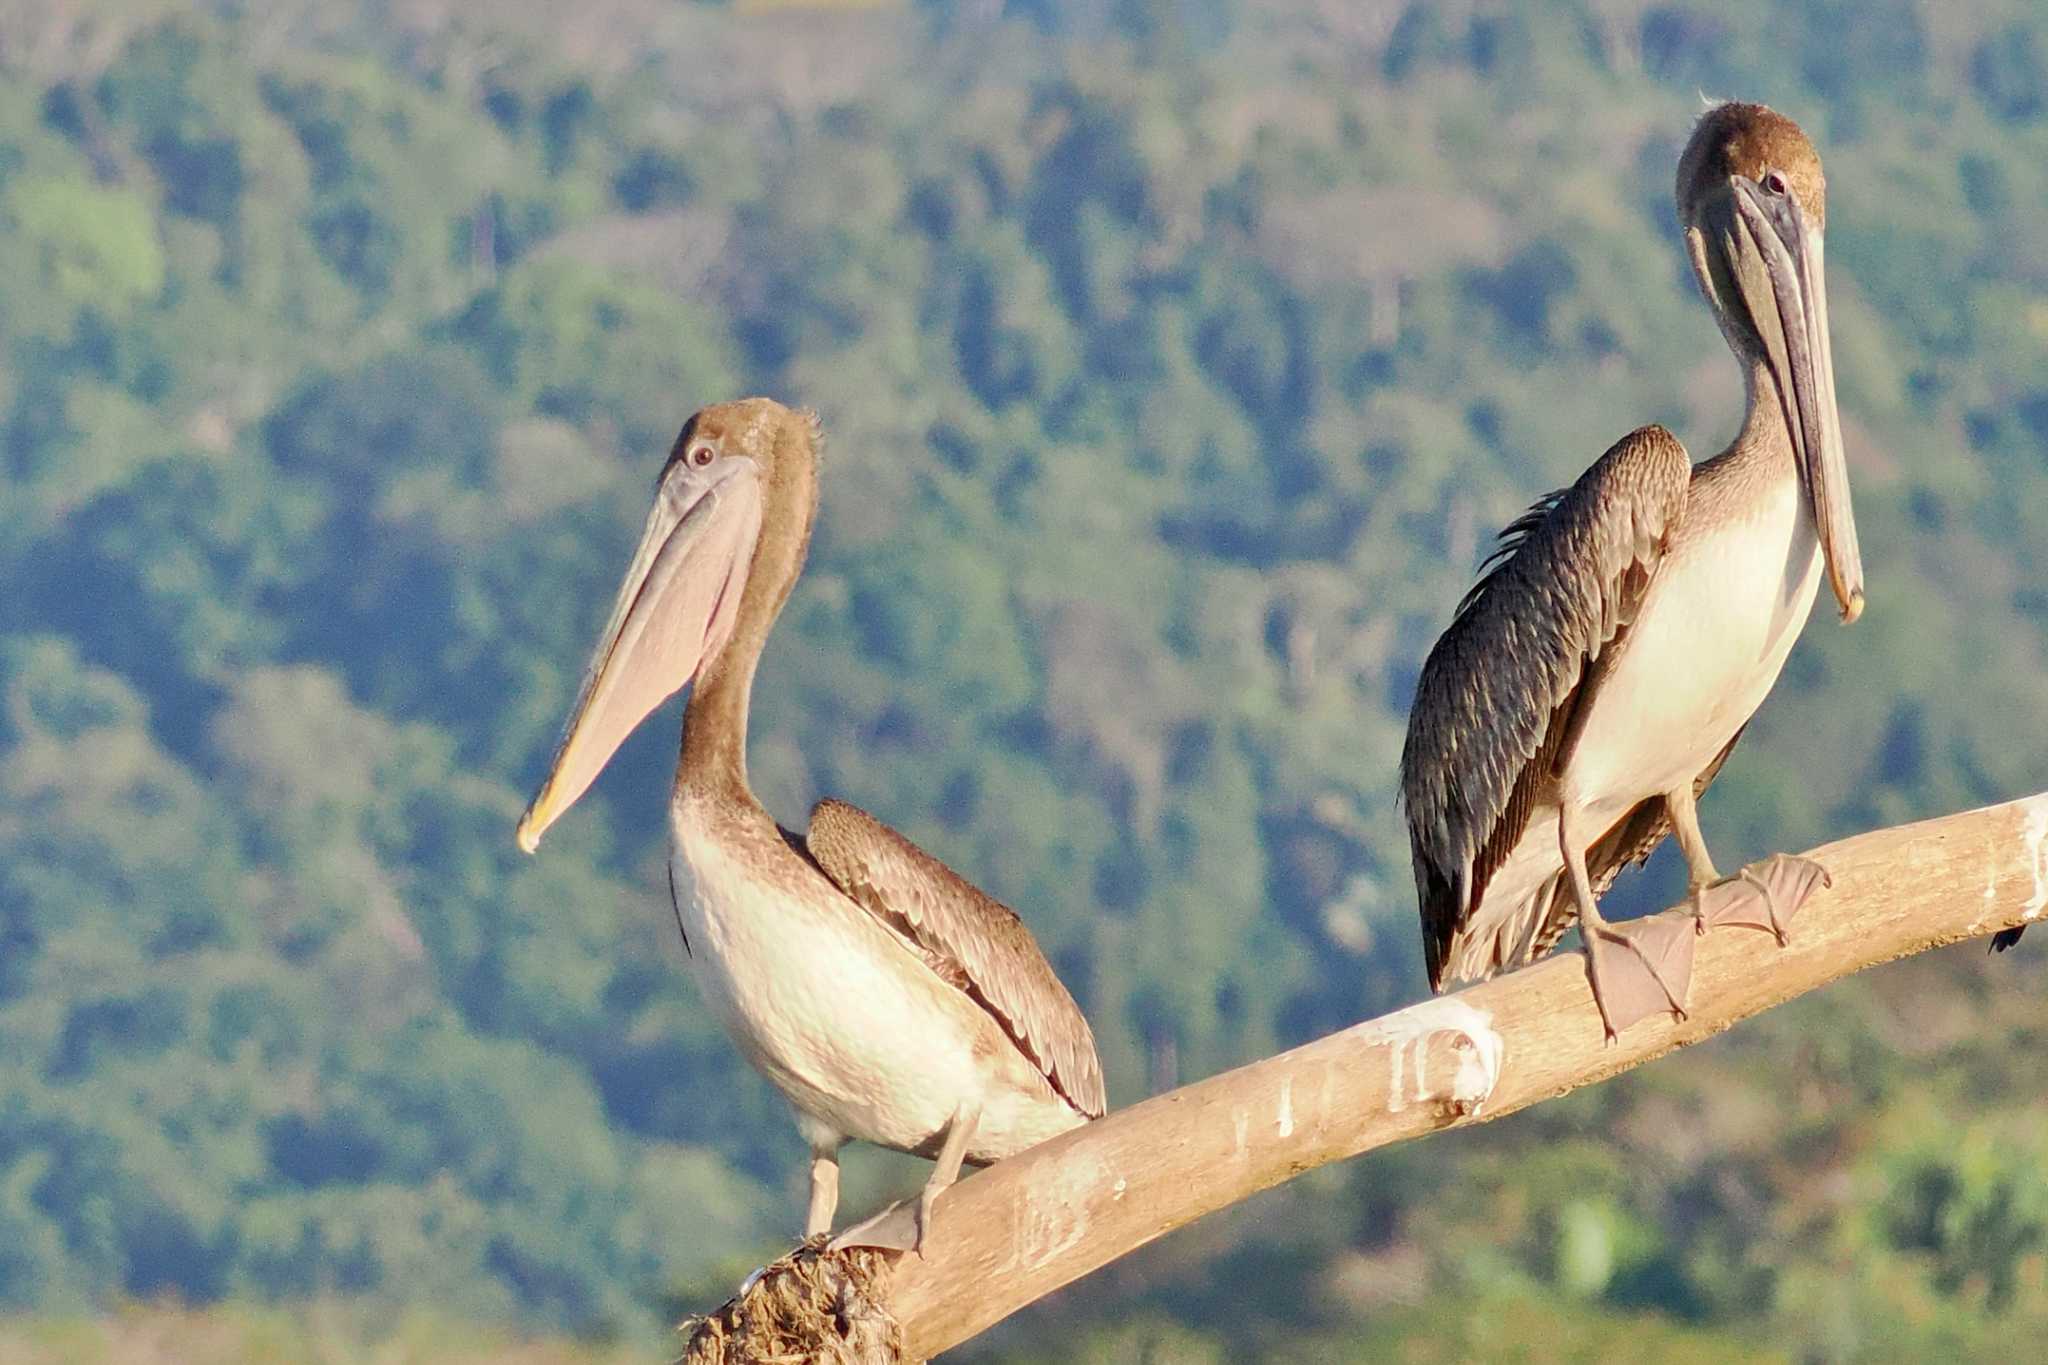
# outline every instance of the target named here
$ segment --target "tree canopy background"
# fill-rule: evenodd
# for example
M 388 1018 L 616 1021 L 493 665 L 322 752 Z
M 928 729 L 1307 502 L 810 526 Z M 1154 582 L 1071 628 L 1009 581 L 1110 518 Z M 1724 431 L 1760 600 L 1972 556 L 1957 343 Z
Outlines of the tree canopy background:
M 688 986 L 661 873 L 676 708 L 653 719 L 536 860 L 515 852 L 510 826 L 547 756 L 669 439 L 697 405 L 757 391 L 818 408 L 830 439 L 816 551 L 764 662 L 751 751 L 757 787 L 786 824 L 826 793 L 869 807 L 1023 911 L 1095 1024 L 1116 1104 L 1400 1005 L 1424 989 L 1394 768 L 1416 671 L 1498 526 L 1640 423 L 1666 422 L 1703 458 L 1734 433 L 1741 383 L 1687 273 L 1670 202 L 1674 160 L 1706 93 L 1765 100 L 1802 121 L 1828 162 L 1831 313 L 1872 605 L 1853 631 L 1817 619 L 1702 814 L 1722 863 L 2037 789 L 2048 774 L 2048 539 L 2048 12 L 2019 0 L 1974 3 L 1079 0 L 824 4 L 12 1 L 0 14 L 0 766 L 0 1301 L 19 1349 L 134 1298 L 196 1304 L 208 1342 L 373 1336 L 406 1314 L 660 1350 L 661 1315 L 714 1300 L 797 1230 L 802 1151 L 781 1101 L 743 1064 Z M 2003 960 L 1967 947 L 1838 986 L 1682 1058 L 1499 1125 L 1322 1171 L 1135 1257 L 962 1353 L 1003 1360 L 1518 1359 L 1929 1359 L 2048 1334 L 2041 952 L 2033 937 Z M 920 1179 L 912 1162 L 854 1155 L 849 1211 Z M 1668 854 L 1616 890 L 1621 907 L 1663 904 L 1683 880 Z

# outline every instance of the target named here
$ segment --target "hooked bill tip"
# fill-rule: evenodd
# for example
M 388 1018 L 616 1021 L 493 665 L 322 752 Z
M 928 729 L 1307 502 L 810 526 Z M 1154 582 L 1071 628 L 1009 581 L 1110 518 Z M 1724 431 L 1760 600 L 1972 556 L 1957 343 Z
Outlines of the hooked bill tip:
M 1848 601 L 1842 608 L 1841 616 L 1843 624 L 1852 624 L 1858 620 L 1863 612 L 1865 604 L 1865 594 L 1859 590 L 1852 594 Z
M 540 838 L 540 831 L 534 826 L 533 813 L 530 808 L 521 818 L 515 830 L 515 840 L 522 851 L 528 854 L 535 854 Z

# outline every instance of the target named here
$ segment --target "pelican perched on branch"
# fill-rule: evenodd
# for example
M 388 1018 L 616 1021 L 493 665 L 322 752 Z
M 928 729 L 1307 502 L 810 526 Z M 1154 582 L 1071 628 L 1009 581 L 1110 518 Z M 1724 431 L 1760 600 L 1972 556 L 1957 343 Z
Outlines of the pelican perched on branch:
M 749 698 L 762 647 L 802 568 L 816 509 L 817 419 L 762 398 L 704 408 L 682 428 L 655 488 L 655 503 L 546 779 L 518 825 L 517 840 L 527 851 L 592 782 L 626 735 L 666 698 L 694 680 L 669 807 L 671 884 L 689 888 L 676 904 L 701 987 L 745 1056 L 791 1101 L 812 1155 L 807 1237 L 829 1231 L 838 1198 L 838 1151 L 850 1137 L 933 1158 L 937 1166 L 912 1211 L 891 1211 L 842 1236 L 841 1243 L 921 1249 L 932 1202 L 966 1163 L 992 1163 L 1104 1113 L 1104 1085 L 1090 1027 L 1020 919 L 891 829 L 849 804 L 827 800 L 814 807 L 807 836 L 780 828 L 749 789 L 745 759 Z
M 1793 121 L 1761 105 L 1727 103 L 1703 116 L 1679 162 L 1676 202 L 1695 276 L 1746 378 L 1747 416 L 1733 444 L 1696 468 L 1671 432 L 1651 425 L 1622 438 L 1571 487 L 1543 498 L 1513 524 L 1422 668 L 1403 753 L 1402 778 L 1430 983 L 1483 978 L 1543 955 L 1576 920 L 1585 943 L 1592 987 L 1608 1036 L 1663 1008 L 1682 1015 L 1691 971 L 1693 927 L 1660 923 L 1613 927 L 1596 902 L 1620 870 L 1675 832 L 1686 860 L 1698 927 L 1745 923 L 1784 936 L 1787 921 L 1827 873 L 1812 862 L 1780 855 L 1721 880 L 1700 833 L 1695 805 L 1774 683 L 1815 599 L 1823 569 L 1846 623 L 1863 611 L 1863 580 L 1836 404 L 1823 273 L 1825 181 L 1817 152 Z

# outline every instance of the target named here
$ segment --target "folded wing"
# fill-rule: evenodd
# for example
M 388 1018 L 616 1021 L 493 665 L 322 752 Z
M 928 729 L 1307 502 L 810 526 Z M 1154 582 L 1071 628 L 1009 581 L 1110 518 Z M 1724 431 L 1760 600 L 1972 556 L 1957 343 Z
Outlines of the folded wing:
M 1020 917 L 893 830 L 855 806 L 828 799 L 814 807 L 805 844 L 812 859 L 840 889 L 994 1017 L 1017 1047 L 1076 1110 L 1093 1119 L 1106 1112 L 1106 1095 L 1092 1030 Z

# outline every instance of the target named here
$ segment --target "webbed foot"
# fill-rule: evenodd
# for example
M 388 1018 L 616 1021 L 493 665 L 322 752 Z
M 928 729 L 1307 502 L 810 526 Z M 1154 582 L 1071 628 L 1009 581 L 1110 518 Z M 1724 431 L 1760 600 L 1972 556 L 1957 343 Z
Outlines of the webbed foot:
M 830 1251 L 839 1251 L 858 1247 L 922 1254 L 927 1221 L 926 1200 L 920 1199 L 898 1201 L 866 1220 L 846 1229 L 833 1238 L 827 1246 Z
M 1731 925 L 1772 932 L 1781 947 L 1788 942 L 1787 924 L 1816 888 L 1832 885 L 1827 869 L 1810 859 L 1781 853 L 1747 866 L 1733 876 L 1700 888 L 1693 897 L 1700 930 Z
M 1668 1011 L 1678 1021 L 1686 1018 L 1684 1003 L 1689 990 L 1696 932 L 1684 918 L 1661 915 L 1623 925 L 1582 926 L 1593 992 L 1610 1044 L 1616 1042 L 1621 1031 L 1655 1014 Z

